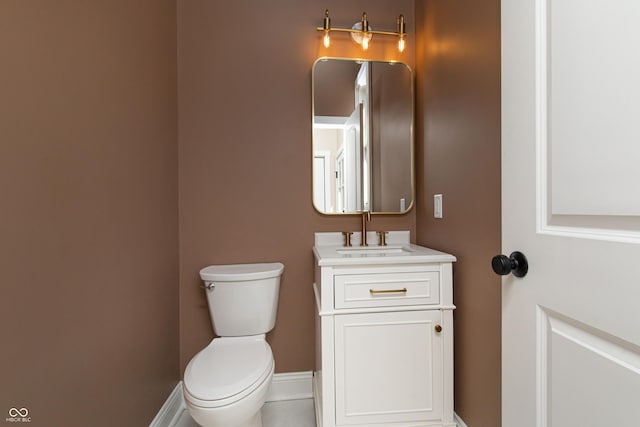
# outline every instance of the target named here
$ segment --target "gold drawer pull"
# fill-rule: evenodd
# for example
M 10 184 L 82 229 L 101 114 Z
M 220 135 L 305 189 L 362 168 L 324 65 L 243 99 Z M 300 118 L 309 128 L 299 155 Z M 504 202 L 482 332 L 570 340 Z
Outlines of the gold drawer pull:
M 371 295 L 381 294 L 396 293 L 405 293 L 407 292 L 407 288 L 403 288 L 399 289 L 382 289 L 378 290 L 374 289 L 370 289 L 369 291 Z

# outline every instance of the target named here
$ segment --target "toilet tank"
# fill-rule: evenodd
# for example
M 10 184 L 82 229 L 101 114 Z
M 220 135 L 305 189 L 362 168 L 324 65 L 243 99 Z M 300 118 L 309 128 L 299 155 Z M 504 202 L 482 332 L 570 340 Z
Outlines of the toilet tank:
M 220 337 L 233 336 L 243 336 L 263 334 L 274 328 L 278 303 L 280 278 L 285 266 L 281 263 L 258 263 L 254 264 L 215 265 L 201 269 L 200 275 L 205 284 L 205 289 L 210 313 L 215 333 Z

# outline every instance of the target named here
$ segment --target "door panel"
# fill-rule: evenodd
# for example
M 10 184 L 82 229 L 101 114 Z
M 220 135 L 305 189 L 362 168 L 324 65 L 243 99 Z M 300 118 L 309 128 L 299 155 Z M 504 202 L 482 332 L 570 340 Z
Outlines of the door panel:
M 538 167 L 540 206 L 539 227 L 543 232 L 565 235 L 570 234 L 607 239 L 640 241 L 640 197 L 631 197 L 637 192 L 637 182 L 628 178 L 635 175 L 640 159 L 640 128 L 637 124 L 637 105 L 640 98 L 640 59 L 638 55 L 630 55 L 628 49 L 637 50 L 640 37 L 637 21 L 640 16 L 640 2 L 626 1 L 605 2 L 568 0 L 538 0 L 536 4 L 535 63 L 536 110 L 537 118 L 536 129 L 539 161 Z
M 628 425 L 628 417 L 634 410 L 628 407 L 629 398 L 618 399 L 608 394 L 611 389 L 619 395 L 632 397 L 635 401 L 640 394 L 640 347 L 551 311 L 539 309 L 538 316 L 540 336 L 539 351 L 541 415 L 552 426 Z M 638 418 L 633 418 L 633 422 L 638 423 Z
M 506 277 L 503 281 L 503 427 L 637 426 L 640 412 L 637 400 L 640 383 L 640 273 L 636 266 L 640 258 L 640 166 L 640 128 L 636 125 L 640 112 L 640 55 L 636 54 L 640 37 L 640 3 L 630 0 L 617 0 L 608 2 L 564 0 L 502 0 L 502 157 L 503 253 L 522 251 L 529 259 L 529 273 L 524 278 Z

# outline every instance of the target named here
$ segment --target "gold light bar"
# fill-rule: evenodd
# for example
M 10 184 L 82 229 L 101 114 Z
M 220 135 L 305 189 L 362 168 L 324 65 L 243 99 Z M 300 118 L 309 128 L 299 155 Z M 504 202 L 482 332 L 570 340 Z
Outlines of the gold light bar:
M 398 37 L 398 51 L 403 52 L 405 47 L 406 27 L 403 15 L 400 15 L 397 20 L 397 32 L 385 31 L 380 31 L 372 30 L 370 26 L 365 11 L 363 14 L 360 22 L 357 22 L 351 29 L 331 27 L 331 22 L 328 9 L 326 9 L 322 27 L 317 27 L 317 30 L 324 32 L 323 40 L 324 46 L 328 48 L 330 45 L 330 32 L 343 32 L 351 34 L 355 42 L 362 45 L 363 50 L 367 50 L 370 41 L 373 35 L 389 36 Z

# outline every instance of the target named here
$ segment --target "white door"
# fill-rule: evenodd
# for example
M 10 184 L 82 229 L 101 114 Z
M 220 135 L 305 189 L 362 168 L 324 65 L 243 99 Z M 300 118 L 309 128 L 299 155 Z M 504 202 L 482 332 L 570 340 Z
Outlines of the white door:
M 362 157 L 361 153 L 362 149 L 362 134 L 361 129 L 363 109 L 360 103 L 354 110 L 348 119 L 345 124 L 344 141 L 344 177 L 345 199 L 345 212 L 356 212 L 362 210 Z
M 502 311 L 502 411 L 503 427 L 539 427 L 640 426 L 640 0 L 502 0 L 502 150 L 503 254 L 520 251 L 529 259 L 529 273 L 521 279 L 508 274 L 503 280 Z
M 313 159 L 313 194 L 314 206 L 321 212 L 333 212 L 333 207 L 330 202 L 331 198 L 331 187 L 329 183 L 330 173 L 330 154 L 326 152 L 321 152 L 315 151 Z
M 361 210 L 371 210 L 372 202 L 372 188 L 371 184 L 372 176 L 372 161 L 371 157 L 372 125 L 371 117 L 372 97 L 372 80 L 371 76 L 372 70 L 372 65 L 368 62 L 363 62 L 359 70 L 354 83 L 355 89 L 355 106 L 360 108 L 361 112 L 360 126 L 361 138 L 361 171 L 362 205 Z
M 336 198 L 336 203 L 337 207 L 336 212 L 345 212 L 345 184 L 344 149 L 340 149 L 340 150 L 336 158 L 336 174 L 335 178 Z

